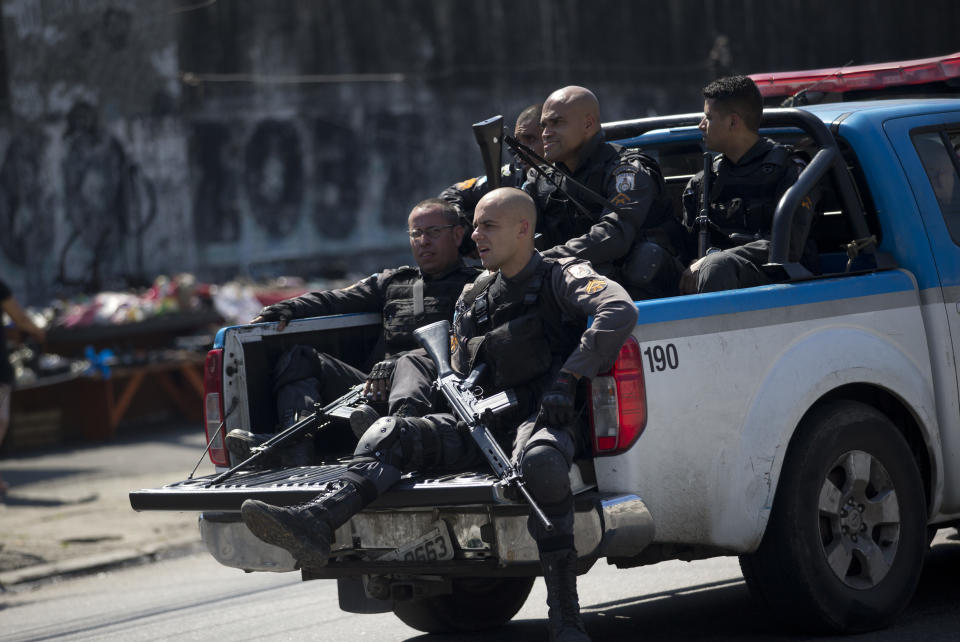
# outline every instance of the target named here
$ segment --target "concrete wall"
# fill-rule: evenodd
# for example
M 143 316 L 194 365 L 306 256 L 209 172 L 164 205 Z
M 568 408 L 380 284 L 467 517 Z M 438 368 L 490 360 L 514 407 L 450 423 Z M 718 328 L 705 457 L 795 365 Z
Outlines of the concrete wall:
M 314 274 L 365 271 L 407 260 L 403 228 L 410 205 L 482 169 L 468 124 L 499 112 L 511 120 L 520 109 L 567 83 L 583 84 L 597 91 L 606 120 L 699 109 L 699 88 L 717 74 L 838 65 L 942 54 L 957 49 L 960 3 L 932 0 L 920 11 L 895 0 L 870 2 L 791 0 L 781 2 L 698 0 L 664 2 L 517 0 L 469 2 L 462 0 L 279 0 L 269 3 L 252 0 L 0 0 L 3 20 L 0 74 L 0 273 L 25 300 L 39 302 L 58 293 L 148 283 L 156 274 L 190 270 L 207 280 L 286 273 Z

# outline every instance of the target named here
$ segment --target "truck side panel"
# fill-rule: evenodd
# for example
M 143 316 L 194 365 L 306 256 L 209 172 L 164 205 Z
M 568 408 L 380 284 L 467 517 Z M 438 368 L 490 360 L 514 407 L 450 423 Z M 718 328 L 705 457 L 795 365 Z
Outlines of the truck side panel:
M 641 303 L 636 335 L 645 359 L 648 412 L 647 429 L 634 447 L 622 455 L 595 459 L 599 489 L 642 493 L 657 525 L 657 541 L 712 545 L 740 552 L 755 549 L 766 525 L 786 447 L 801 417 L 820 396 L 847 383 L 865 383 L 897 391 L 919 420 L 934 458 L 939 451 L 935 419 L 924 410 L 933 407 L 928 384 L 931 376 L 916 284 L 909 272 L 895 271 Z M 662 366 L 655 357 L 660 351 L 677 356 Z

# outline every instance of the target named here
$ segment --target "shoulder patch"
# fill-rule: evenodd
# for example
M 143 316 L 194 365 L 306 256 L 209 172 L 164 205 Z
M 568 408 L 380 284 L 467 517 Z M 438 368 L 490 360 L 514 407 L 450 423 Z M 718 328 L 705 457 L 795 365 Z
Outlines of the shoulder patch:
M 575 263 L 566 269 L 572 277 L 580 279 L 597 276 L 597 274 L 589 264 L 585 263 Z
M 478 181 L 478 177 L 474 177 L 457 183 L 454 187 L 460 190 L 467 190 L 473 187 Z
M 638 169 L 629 164 L 624 164 L 616 167 L 613 171 L 617 191 L 622 193 L 634 189 L 635 183 L 635 179 Z
M 585 290 L 587 294 L 592 294 L 603 291 L 607 286 L 607 281 L 601 278 L 596 278 L 591 280 L 586 284 Z

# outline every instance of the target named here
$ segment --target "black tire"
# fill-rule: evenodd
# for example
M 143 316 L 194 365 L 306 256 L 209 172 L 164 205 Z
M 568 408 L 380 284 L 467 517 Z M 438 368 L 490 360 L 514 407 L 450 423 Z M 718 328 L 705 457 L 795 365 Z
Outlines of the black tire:
M 535 577 L 511 577 L 507 578 L 462 578 L 453 580 L 453 593 L 405 601 L 394 601 L 393 608 L 395 615 L 408 626 L 427 633 L 446 633 L 479 631 L 501 626 L 510 620 L 522 607 L 533 586 Z
M 847 400 L 825 404 L 803 421 L 790 447 L 778 485 L 770 521 L 758 551 L 739 558 L 750 591 L 782 616 L 813 632 L 853 633 L 879 629 L 889 625 L 910 601 L 919 579 L 927 546 L 926 505 L 920 473 L 905 439 L 887 417 L 868 405 Z

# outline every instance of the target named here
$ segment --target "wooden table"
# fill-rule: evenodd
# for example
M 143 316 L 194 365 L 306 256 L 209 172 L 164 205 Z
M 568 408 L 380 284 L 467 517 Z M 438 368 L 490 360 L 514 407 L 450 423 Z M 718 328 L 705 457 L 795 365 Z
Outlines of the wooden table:
M 178 353 L 176 357 L 161 361 L 111 367 L 109 378 L 99 374 L 38 382 L 15 390 L 12 399 L 12 430 L 16 430 L 17 414 L 29 414 L 57 409 L 61 411 L 61 433 L 64 439 L 104 440 L 113 438 L 124 421 L 133 421 L 141 406 L 153 405 L 164 409 L 171 407 L 185 420 L 197 423 L 199 429 L 203 420 L 203 370 L 204 356 L 196 353 Z

